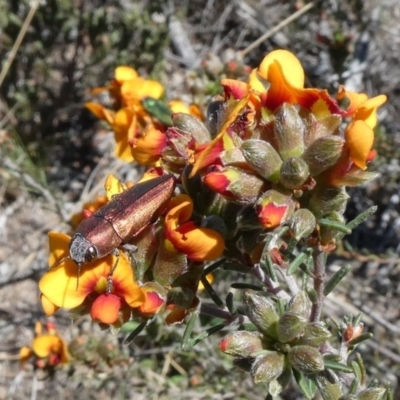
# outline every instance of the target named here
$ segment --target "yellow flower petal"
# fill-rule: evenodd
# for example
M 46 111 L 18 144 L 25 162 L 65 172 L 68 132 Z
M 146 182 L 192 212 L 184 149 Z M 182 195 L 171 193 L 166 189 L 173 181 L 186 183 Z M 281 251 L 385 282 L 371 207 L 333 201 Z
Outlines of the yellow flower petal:
M 116 81 L 120 83 L 124 82 L 124 81 L 136 79 L 138 75 L 136 71 L 132 68 L 128 66 L 118 66 L 115 70 L 114 76 Z
M 117 178 L 112 174 L 108 174 L 104 187 L 107 195 L 108 200 L 110 201 L 114 195 L 119 194 L 126 190 L 126 185 L 123 183 Z
M 52 315 L 57 311 L 58 311 L 59 307 L 52 303 L 45 295 L 41 294 L 41 297 L 40 297 L 43 310 L 44 310 L 46 316 L 48 317 Z
M 275 83 L 277 77 L 283 74 L 287 82 L 288 83 L 295 88 L 303 88 L 305 79 L 304 71 L 300 62 L 295 55 L 286 50 L 276 50 L 271 52 L 264 58 L 259 67 L 258 70 L 259 75 L 272 84 Z
M 374 133 L 370 126 L 366 122 L 362 120 L 358 120 L 349 124 L 345 132 L 345 137 L 348 148 L 349 148 L 350 156 L 353 161 L 355 165 L 364 170 L 366 169 L 366 163 L 368 155 L 372 147 L 374 140 Z

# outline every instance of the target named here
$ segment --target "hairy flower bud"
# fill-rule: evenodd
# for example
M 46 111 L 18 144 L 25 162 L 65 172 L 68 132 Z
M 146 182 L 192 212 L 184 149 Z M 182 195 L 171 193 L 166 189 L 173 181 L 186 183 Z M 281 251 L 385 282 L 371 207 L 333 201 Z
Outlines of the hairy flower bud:
M 283 186 L 288 189 L 294 189 L 299 187 L 305 182 L 309 175 L 309 168 L 306 162 L 299 158 L 294 157 L 290 157 L 284 161 L 281 167 L 280 172 L 280 181 Z
M 344 188 L 332 187 L 321 186 L 313 190 L 311 198 L 309 204 L 309 208 L 314 214 L 318 218 L 320 218 L 335 211 L 341 214 L 344 212 L 349 197 Z
M 279 152 L 283 160 L 284 160 L 290 157 L 297 157 L 301 156 L 304 150 L 304 125 L 302 120 L 300 117 L 296 108 L 290 104 L 284 103 L 280 108 L 276 115 L 276 118 L 274 128 L 275 136 L 278 144 Z
M 264 140 L 251 139 L 243 142 L 240 148 L 246 161 L 254 171 L 267 180 L 273 182 L 277 182 L 279 178 L 279 171 L 282 164 L 282 159 L 272 145 Z
M 208 130 L 204 124 L 197 118 L 189 114 L 185 113 L 176 113 L 172 115 L 172 119 L 174 126 L 184 133 L 194 138 L 198 144 L 202 144 L 206 143 L 211 140 L 211 136 Z
M 229 355 L 237 357 L 250 357 L 263 349 L 262 341 L 262 337 L 259 332 L 239 331 L 231 333 L 222 339 L 219 345 L 221 351 Z
M 296 343 L 300 345 L 307 345 L 313 347 L 319 347 L 324 343 L 332 336 L 328 329 L 320 322 L 312 322 L 314 323 L 309 323 L 305 326 L 303 335 Z
M 317 119 L 313 113 L 305 109 L 301 109 L 300 114 L 304 121 L 306 127 L 305 134 L 305 143 L 307 147 L 313 142 L 319 138 L 322 137 L 335 134 L 339 127 L 342 120 L 339 115 L 331 114 L 325 116 L 325 117 Z
M 296 313 L 292 312 L 285 312 L 281 317 L 277 325 L 277 332 L 278 338 L 281 343 L 287 343 L 300 336 L 302 336 L 304 329 L 307 323 L 307 319 Z
M 341 155 L 344 143 L 344 140 L 338 136 L 325 136 L 316 140 L 307 148 L 302 157 L 309 167 L 310 175 L 315 176 L 326 170 L 337 162 Z
M 286 312 L 287 311 L 294 312 L 302 316 L 307 319 L 309 318 L 311 311 L 312 304 L 306 291 L 299 291 L 296 295 L 292 297 L 287 306 Z
M 269 190 L 262 195 L 256 204 L 256 210 L 260 223 L 266 228 L 273 228 L 283 224 L 290 219 L 293 214 L 295 206 L 293 201 L 290 197 L 283 194 L 275 190 Z
M 324 362 L 322 357 L 319 351 L 312 347 L 303 345 L 299 345 L 291 348 L 287 355 L 289 363 L 296 369 L 301 372 L 308 374 L 309 373 L 316 373 L 324 370 Z
M 230 200 L 242 204 L 249 204 L 254 203 L 262 191 L 264 185 L 264 181 L 256 176 L 238 168 L 228 167 L 220 171 L 211 172 L 205 176 L 204 183 L 216 192 L 224 196 Z
M 356 398 L 358 400 L 382 400 L 386 398 L 386 394 L 387 390 L 384 388 L 379 388 L 375 387 L 377 388 L 368 388 L 359 393 Z
M 301 238 L 309 236 L 314 230 L 316 226 L 316 219 L 313 213 L 307 209 L 303 208 L 296 211 L 295 212 L 290 223 L 291 229 L 296 240 L 300 240 Z
M 274 306 L 264 295 L 256 294 L 249 290 L 246 290 L 243 294 L 243 302 L 245 313 L 256 327 L 263 333 L 271 337 L 276 338 L 276 327 L 279 317 Z
M 269 352 L 268 354 L 257 357 L 257 358 L 253 364 L 250 372 L 253 380 L 256 384 L 261 382 L 268 383 L 277 378 L 281 375 L 284 369 L 285 361 L 284 354 L 277 352 Z

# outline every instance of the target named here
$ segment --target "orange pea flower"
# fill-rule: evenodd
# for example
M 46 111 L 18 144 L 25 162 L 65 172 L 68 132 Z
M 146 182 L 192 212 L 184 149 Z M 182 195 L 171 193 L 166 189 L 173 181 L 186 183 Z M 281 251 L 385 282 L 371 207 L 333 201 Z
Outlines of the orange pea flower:
M 217 232 L 208 228 L 199 228 L 190 220 L 193 210 L 193 203 L 189 196 L 185 195 L 179 195 L 171 200 L 170 209 L 165 218 L 164 227 L 165 236 L 176 250 L 187 255 L 188 259 L 195 261 L 202 261 L 213 260 L 221 256 L 224 250 L 224 238 Z
M 42 368 L 49 367 L 53 367 L 60 364 L 65 364 L 69 362 L 70 356 L 68 351 L 66 342 L 59 336 L 52 323 L 47 323 L 47 332 L 43 332 L 42 325 L 38 321 L 35 328 L 36 337 L 33 339 L 31 347 L 23 346 L 20 351 L 20 362 L 26 362 L 31 357 L 35 357 L 36 359 L 35 363 L 37 367 Z
M 135 281 L 130 263 L 124 254 L 121 252 L 115 269 L 116 257 L 111 255 L 84 265 L 78 280 L 78 272 L 77 265 L 70 259 L 66 259 L 60 266 L 50 270 L 42 277 L 39 283 L 39 287 L 43 295 L 42 300 L 45 310 L 49 310 L 49 303 L 62 308 L 71 309 L 82 306 L 85 311 L 90 312 L 94 319 L 105 324 L 118 324 L 120 316 L 123 322 L 130 318 L 126 310 L 130 307 L 134 308 L 141 305 L 145 300 L 145 296 L 142 290 Z M 49 265 L 53 264 L 68 254 L 70 237 L 62 233 L 50 232 L 49 237 L 50 252 Z

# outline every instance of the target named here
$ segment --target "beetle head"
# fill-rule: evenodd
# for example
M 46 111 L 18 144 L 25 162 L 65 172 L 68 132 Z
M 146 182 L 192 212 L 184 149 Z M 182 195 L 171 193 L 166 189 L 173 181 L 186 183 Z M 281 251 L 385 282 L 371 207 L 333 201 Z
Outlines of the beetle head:
M 98 252 L 96 246 L 79 233 L 76 233 L 73 237 L 70 243 L 69 250 L 70 254 L 70 258 L 79 266 L 85 262 L 89 262 L 97 258 Z

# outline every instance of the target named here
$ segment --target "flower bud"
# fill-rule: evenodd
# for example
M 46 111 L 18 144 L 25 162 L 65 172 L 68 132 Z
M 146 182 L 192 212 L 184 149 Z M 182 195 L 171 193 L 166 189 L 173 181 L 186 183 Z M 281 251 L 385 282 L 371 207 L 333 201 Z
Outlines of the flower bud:
M 314 322 L 312 323 L 308 323 L 305 327 L 303 336 L 296 342 L 300 345 L 307 345 L 313 347 L 318 347 L 327 341 L 331 337 L 331 333 L 329 331 L 322 323 L 318 322 Z
M 304 151 L 304 124 L 298 113 L 297 109 L 293 106 L 285 102 L 280 108 L 276 115 L 276 118 L 274 128 L 275 136 L 278 144 L 279 152 L 283 160 L 284 160 L 290 157 L 300 157 Z
M 243 302 L 245 313 L 251 321 L 262 333 L 266 334 L 271 337 L 276 338 L 276 326 L 279 319 L 278 313 L 277 313 L 273 304 L 263 295 L 256 294 L 249 290 L 246 290 L 243 294 Z
M 288 311 L 296 313 L 302 316 L 307 319 L 309 318 L 311 311 L 312 304 L 307 293 L 304 291 L 299 291 L 296 295 L 292 297 L 288 304 L 286 311 Z
M 369 388 L 364 390 L 357 395 L 357 400 L 382 400 L 386 398 L 386 394 L 387 390 L 384 388 Z
M 366 183 L 379 177 L 381 174 L 374 172 L 369 172 L 359 169 L 350 170 L 350 171 L 343 175 L 336 176 L 332 172 L 330 179 L 330 183 L 335 186 L 346 186 L 353 187 L 362 185 Z
M 308 374 L 309 373 L 316 373 L 324 370 L 324 362 L 322 357 L 319 351 L 313 347 L 302 345 L 298 345 L 300 346 L 295 346 L 290 349 L 287 355 L 289 363 L 296 369 L 301 372 Z
M 302 336 L 304 328 L 307 323 L 307 319 L 296 313 L 292 312 L 285 312 L 281 317 L 277 325 L 277 332 L 278 338 L 281 343 L 287 343 L 300 336 Z
M 221 351 L 229 355 L 236 357 L 245 357 L 252 356 L 263 349 L 262 341 L 262 337 L 259 332 L 237 331 L 232 333 L 231 333 L 222 339 L 219 345 Z
M 283 186 L 288 189 L 294 189 L 299 187 L 305 182 L 309 175 L 309 168 L 306 162 L 300 158 L 290 157 L 284 161 L 281 167 L 280 172 L 280 181 Z
M 285 358 L 283 354 L 278 352 L 269 352 L 268 354 L 257 357 L 257 358 L 253 364 L 250 372 L 254 383 L 268 383 L 277 378 L 281 375 L 284 369 L 285 362 Z
M 313 212 L 317 219 L 327 215 L 335 211 L 343 215 L 349 197 L 344 188 L 321 186 L 316 188 L 312 191 L 312 195 L 309 204 L 309 209 Z
M 204 183 L 210 187 L 214 191 L 239 204 L 250 204 L 255 202 L 262 191 L 264 186 L 264 181 L 256 176 L 238 168 L 228 167 L 220 171 L 211 172 L 205 176 Z
M 301 115 L 306 124 L 305 139 L 305 143 L 307 147 L 316 140 L 321 137 L 328 136 L 335 134 L 339 127 L 342 120 L 340 116 L 334 114 L 330 114 L 322 118 L 317 119 L 312 112 L 305 109 L 301 109 Z
M 147 317 L 150 317 L 158 313 L 162 310 L 165 305 L 167 296 L 166 295 L 166 290 L 162 286 L 155 282 L 147 282 L 142 286 L 142 290 L 144 291 L 146 298 L 145 302 L 140 306 L 137 309 L 141 314 Z
M 273 182 L 277 182 L 279 178 L 279 171 L 282 163 L 282 159 L 272 145 L 264 140 L 250 139 L 243 142 L 240 149 L 245 159 L 252 169 L 265 179 Z
M 269 190 L 262 195 L 256 204 L 256 210 L 260 223 L 266 228 L 274 228 L 285 223 L 286 221 L 290 219 L 293 214 L 295 206 L 293 201 L 290 197 L 283 194 L 275 190 Z
M 309 236 L 314 230 L 316 226 L 316 219 L 313 213 L 307 209 L 303 208 L 296 211 L 293 216 L 290 225 L 291 229 L 296 240 L 300 240 L 302 238 Z
M 174 126 L 184 133 L 194 138 L 198 144 L 203 144 L 208 142 L 211 140 L 211 136 L 208 130 L 204 124 L 197 118 L 189 114 L 185 113 L 176 113 L 172 115 L 172 119 Z
M 223 166 L 234 166 L 244 168 L 248 168 L 248 166 L 243 154 L 238 147 L 234 147 L 223 151 L 220 154 L 219 158 Z
M 344 141 L 341 137 L 337 136 L 325 136 L 316 140 L 307 148 L 302 157 L 309 167 L 310 175 L 315 176 L 326 170 L 337 162 L 341 155 L 344 143 Z

